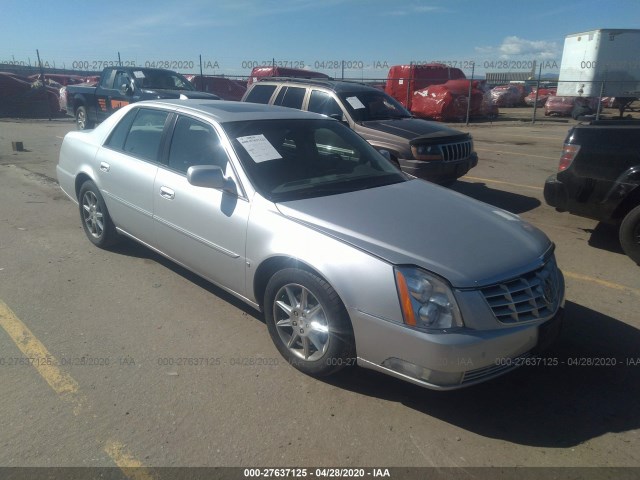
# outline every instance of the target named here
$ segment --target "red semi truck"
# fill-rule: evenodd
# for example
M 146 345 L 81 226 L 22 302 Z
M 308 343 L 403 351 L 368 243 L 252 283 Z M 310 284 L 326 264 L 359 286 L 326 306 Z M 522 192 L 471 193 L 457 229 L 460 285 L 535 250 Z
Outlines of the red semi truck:
M 466 77 L 463 71 L 457 68 L 449 67 L 443 64 L 434 63 L 422 65 L 415 64 L 405 65 L 396 65 L 391 67 L 388 74 L 385 90 L 385 92 L 397 100 L 408 109 L 411 110 L 414 92 L 418 91 L 432 85 L 440 85 L 452 80 L 465 79 Z

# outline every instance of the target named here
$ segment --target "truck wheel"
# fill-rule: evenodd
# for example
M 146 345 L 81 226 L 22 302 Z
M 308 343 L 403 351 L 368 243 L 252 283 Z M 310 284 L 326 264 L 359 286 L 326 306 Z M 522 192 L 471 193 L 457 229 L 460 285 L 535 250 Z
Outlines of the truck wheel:
M 79 130 L 83 130 L 90 129 L 94 127 L 94 122 L 90 121 L 87 116 L 87 112 L 85 106 L 79 106 L 76 111 L 76 123 Z
M 623 251 L 635 262 L 640 265 L 640 206 L 635 206 L 624 218 L 621 224 L 619 232 L 619 238 Z

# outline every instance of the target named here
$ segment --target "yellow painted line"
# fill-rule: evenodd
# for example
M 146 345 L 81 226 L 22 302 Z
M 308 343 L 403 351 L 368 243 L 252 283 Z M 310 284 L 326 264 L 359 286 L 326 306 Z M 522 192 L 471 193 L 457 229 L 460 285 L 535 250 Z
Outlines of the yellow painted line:
M 466 179 L 485 182 L 508 185 L 516 187 L 533 189 L 538 190 L 543 190 L 543 187 L 532 186 L 520 184 L 518 184 L 502 181 L 495 180 L 476 177 L 470 176 L 465 176 L 461 179 Z
M 79 407 L 81 403 L 78 394 L 78 384 L 73 378 L 58 368 L 58 361 L 49 352 L 46 348 L 33 334 L 29 329 L 10 309 L 5 303 L 0 300 L 0 324 L 23 354 L 27 358 L 56 393 L 71 401 L 74 405 Z
M 80 392 L 78 383 L 68 374 L 58 368 L 59 362 L 35 336 L 30 330 L 1 299 L 0 302 L 0 325 L 7 333 L 32 366 L 37 370 L 40 375 L 61 398 L 73 405 L 73 413 L 78 416 L 86 402 L 86 397 Z M 104 450 L 108 454 L 127 477 L 133 480 L 151 480 L 154 478 L 145 467 L 129 453 L 125 450 L 125 446 L 119 442 L 108 441 Z
M 113 459 L 116 464 L 127 477 L 133 480 L 150 480 L 154 478 L 147 468 L 139 461 L 132 456 L 126 449 L 125 445 L 119 442 L 113 441 L 109 441 L 104 448 L 105 452 Z
M 560 156 L 556 157 L 551 157 L 538 155 L 528 154 L 520 152 L 499 151 L 487 149 L 475 148 L 475 150 L 480 151 L 495 153 L 507 154 L 517 156 L 523 156 L 539 158 L 554 160 L 559 161 Z M 478 143 L 481 143 L 481 140 L 478 140 Z
M 583 281 L 597 284 L 604 287 L 621 291 L 626 291 L 634 294 L 640 296 L 640 289 L 633 288 L 612 282 L 604 280 L 594 277 L 569 271 L 562 270 L 565 277 L 580 281 Z

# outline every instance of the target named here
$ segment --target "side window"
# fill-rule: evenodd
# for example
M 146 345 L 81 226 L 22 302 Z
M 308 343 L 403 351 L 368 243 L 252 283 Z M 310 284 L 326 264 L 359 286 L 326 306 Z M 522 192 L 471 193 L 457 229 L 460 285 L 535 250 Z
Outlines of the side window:
M 111 70 L 107 72 L 104 72 L 103 76 L 102 76 L 100 85 L 102 88 L 109 89 L 113 88 L 113 83 L 115 72 L 115 70 Z
M 141 108 L 134 119 L 124 144 L 124 151 L 147 160 L 157 161 L 164 126 L 169 113 L 158 110 Z
M 130 78 L 128 74 L 127 73 L 122 71 L 118 71 L 116 74 L 115 79 L 113 86 L 114 89 L 119 89 L 124 85 L 129 85 L 130 83 Z
M 281 102 L 275 104 L 285 107 L 293 108 L 298 109 L 302 109 L 302 105 L 305 93 L 306 93 L 306 88 L 292 87 L 288 87 Z
M 254 86 L 245 101 L 248 102 L 255 103 L 268 104 L 271 97 L 276 88 L 276 85 L 261 85 L 259 84 Z
M 308 107 L 308 111 L 323 114 L 329 116 L 334 115 L 338 115 L 342 116 L 343 113 L 340 107 L 334 98 L 330 95 L 324 92 L 317 90 L 312 90 L 309 101 Z
M 139 109 L 131 109 L 120 121 L 114 129 L 105 143 L 105 146 L 118 150 L 123 150 L 124 144 L 132 124 L 137 114 Z
M 226 173 L 228 158 L 213 127 L 200 121 L 184 116 L 180 116 L 176 124 L 173 135 L 169 154 L 168 167 L 173 170 L 186 174 L 189 167 L 197 165 L 209 165 L 218 166 Z

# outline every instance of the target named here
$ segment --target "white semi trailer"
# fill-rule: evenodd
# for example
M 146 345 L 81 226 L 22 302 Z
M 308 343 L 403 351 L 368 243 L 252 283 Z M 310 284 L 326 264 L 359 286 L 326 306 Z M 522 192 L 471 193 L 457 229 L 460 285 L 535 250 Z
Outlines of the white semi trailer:
M 640 97 L 640 29 L 599 29 L 590 31 L 568 35 L 565 39 L 558 84 L 558 96 L 598 97 L 602 96 L 624 98 Z

